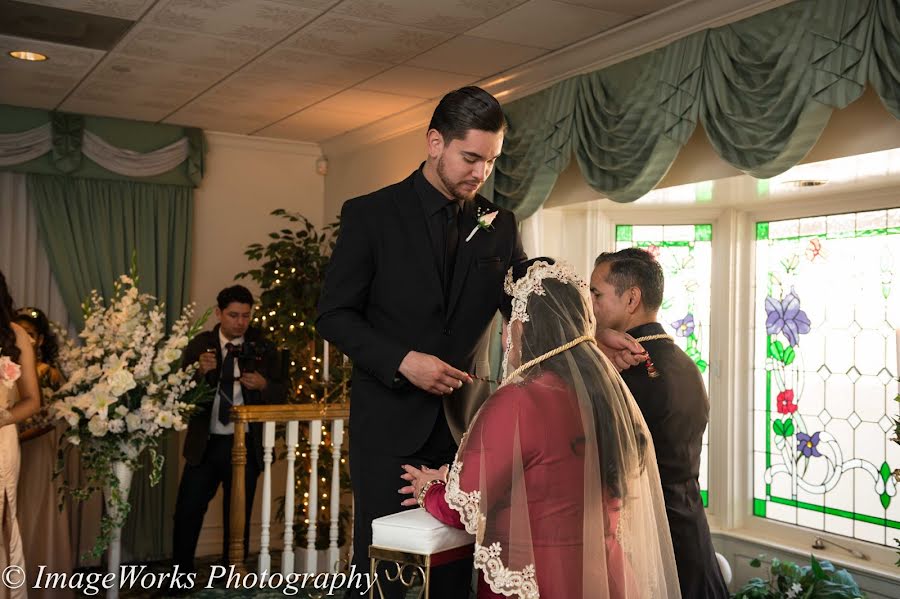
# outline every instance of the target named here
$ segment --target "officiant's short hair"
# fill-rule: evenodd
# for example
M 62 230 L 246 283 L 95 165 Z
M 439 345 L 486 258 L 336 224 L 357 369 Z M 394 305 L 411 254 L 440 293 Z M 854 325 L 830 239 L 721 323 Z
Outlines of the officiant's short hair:
M 641 248 L 632 247 L 614 252 L 605 252 L 600 254 L 595 261 L 595 268 L 605 263 L 609 263 L 610 271 L 606 281 L 615 288 L 616 294 L 620 295 L 629 288 L 636 287 L 641 290 L 641 301 L 648 310 L 658 310 L 662 304 L 664 291 L 664 276 L 661 266 L 651 253 Z
M 428 128 L 437 130 L 447 144 L 456 139 L 464 139 L 470 129 L 492 132 L 504 132 L 508 126 L 500 104 L 494 96 L 477 86 L 467 86 L 448 93 L 442 98 L 435 110 Z
M 223 310 L 232 303 L 246 304 L 252 307 L 254 303 L 253 295 L 247 288 L 241 285 L 235 285 L 222 289 L 217 296 L 217 304 L 220 310 Z

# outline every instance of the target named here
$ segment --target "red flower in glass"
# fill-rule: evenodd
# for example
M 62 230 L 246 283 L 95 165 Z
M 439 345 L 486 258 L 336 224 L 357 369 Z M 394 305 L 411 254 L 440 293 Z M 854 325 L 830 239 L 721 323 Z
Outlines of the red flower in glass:
M 789 389 L 779 393 L 777 396 L 777 411 L 782 414 L 792 414 L 797 411 L 798 406 L 794 402 L 794 394 L 793 390 Z

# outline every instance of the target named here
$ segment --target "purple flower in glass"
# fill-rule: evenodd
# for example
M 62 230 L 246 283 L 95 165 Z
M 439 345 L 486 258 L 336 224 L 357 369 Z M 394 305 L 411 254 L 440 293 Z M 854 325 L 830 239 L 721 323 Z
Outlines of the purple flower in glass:
M 791 346 L 797 346 L 799 342 L 799 335 L 808 333 L 810 329 L 810 320 L 804 311 L 800 309 L 800 301 L 792 286 L 790 292 L 779 302 L 770 296 L 766 298 L 765 307 L 767 314 L 766 326 L 768 335 L 774 335 L 780 332 L 784 334 Z
M 677 336 L 682 337 L 687 337 L 691 335 L 695 328 L 694 316 L 688 312 L 684 318 L 671 323 L 671 325 L 675 331 Z
M 796 436 L 798 443 L 798 450 L 806 457 L 821 457 L 822 454 L 818 451 L 817 447 L 820 437 L 820 432 L 816 432 L 811 436 L 802 432 L 798 432 Z

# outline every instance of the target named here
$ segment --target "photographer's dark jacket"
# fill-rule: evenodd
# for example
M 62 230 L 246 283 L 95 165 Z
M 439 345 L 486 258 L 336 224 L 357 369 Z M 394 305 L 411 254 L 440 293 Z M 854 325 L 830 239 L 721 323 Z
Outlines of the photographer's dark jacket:
M 244 344 L 255 343 L 262 354 L 257 370 L 267 381 L 265 390 L 251 390 L 242 386 L 243 402 L 247 405 L 280 404 L 286 401 L 287 383 L 284 379 L 278 349 L 265 338 L 259 329 L 250 326 L 244 335 Z M 202 460 L 210 432 L 212 401 L 201 405 L 191 417 L 184 446 L 183 454 L 188 464 L 197 465 Z M 207 373 L 204 379 L 214 392 L 217 388 L 223 359 L 219 339 L 219 324 L 212 330 L 198 334 L 186 347 L 183 357 L 182 364 L 186 366 L 197 362 L 200 355 L 209 349 L 215 348 L 216 360 L 216 368 Z M 250 423 L 246 441 L 249 459 L 254 459 L 261 470 L 263 465 L 262 456 L 262 425 L 258 423 Z

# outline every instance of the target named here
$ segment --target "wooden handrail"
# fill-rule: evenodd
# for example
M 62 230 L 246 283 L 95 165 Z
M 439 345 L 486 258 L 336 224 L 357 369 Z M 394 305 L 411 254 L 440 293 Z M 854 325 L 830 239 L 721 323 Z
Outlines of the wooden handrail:
M 235 423 L 232 453 L 232 479 L 229 521 L 230 525 L 230 536 L 228 548 L 228 561 L 242 572 L 244 555 L 243 534 L 245 523 L 245 508 L 246 496 L 245 471 L 247 460 L 246 436 L 244 423 L 307 421 L 319 420 L 326 421 L 348 419 L 350 412 L 349 404 L 282 404 L 278 405 L 244 405 L 231 407 L 231 421 Z
M 327 421 L 348 418 L 350 411 L 349 404 L 281 404 L 277 405 L 244 405 L 232 407 L 231 418 L 233 422 L 279 422 L 321 420 Z

